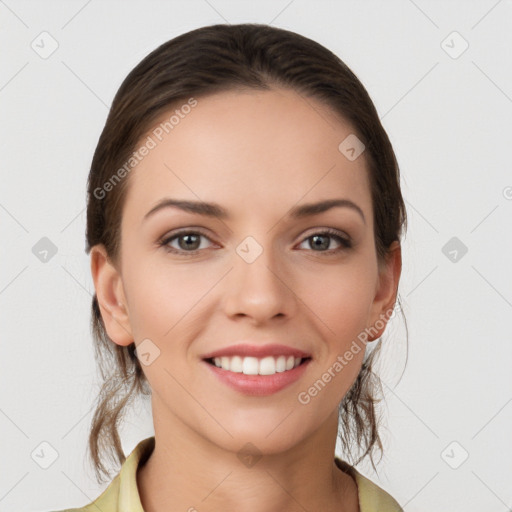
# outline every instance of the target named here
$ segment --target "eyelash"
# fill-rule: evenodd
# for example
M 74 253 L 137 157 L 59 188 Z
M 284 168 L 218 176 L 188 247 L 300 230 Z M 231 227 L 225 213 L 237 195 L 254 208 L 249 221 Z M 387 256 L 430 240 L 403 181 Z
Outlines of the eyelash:
M 166 236 L 158 242 L 158 247 L 163 247 L 166 252 L 186 256 L 193 256 L 205 249 L 198 249 L 191 251 L 187 251 L 180 249 L 171 248 L 168 244 L 172 241 L 186 235 L 199 235 L 204 237 L 211 241 L 209 237 L 206 234 L 199 230 L 194 231 L 190 230 L 182 230 L 172 234 L 171 236 Z M 352 243 L 350 239 L 341 236 L 341 232 L 327 227 L 326 229 L 313 233 L 302 240 L 301 244 L 305 241 L 317 235 L 328 235 L 338 240 L 341 246 L 335 249 L 331 249 L 323 251 L 311 251 L 316 252 L 330 256 L 335 255 L 340 252 L 352 248 Z

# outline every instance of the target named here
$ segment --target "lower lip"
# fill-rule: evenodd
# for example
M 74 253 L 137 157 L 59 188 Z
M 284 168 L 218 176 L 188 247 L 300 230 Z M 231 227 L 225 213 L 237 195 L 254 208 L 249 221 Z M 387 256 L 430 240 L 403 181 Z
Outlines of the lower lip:
M 205 361 L 203 361 L 209 368 L 221 381 L 237 391 L 247 395 L 258 396 L 267 396 L 275 393 L 290 385 L 302 376 L 311 360 L 312 359 L 308 359 L 294 369 L 269 375 L 246 375 L 242 373 L 237 373 L 222 369 Z

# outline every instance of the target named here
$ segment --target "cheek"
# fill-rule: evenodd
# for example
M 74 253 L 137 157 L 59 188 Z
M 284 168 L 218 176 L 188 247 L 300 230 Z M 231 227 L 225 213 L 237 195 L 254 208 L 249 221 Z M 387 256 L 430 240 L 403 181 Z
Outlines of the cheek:
M 342 264 L 320 272 L 316 272 L 314 278 L 302 281 L 300 295 L 306 304 L 331 330 L 330 337 L 334 336 L 338 339 L 346 340 L 347 335 L 356 335 L 365 328 L 374 295 L 376 267 L 372 268 L 371 264 L 344 265 Z
M 161 334 L 171 327 L 174 315 L 173 312 L 172 289 L 161 279 L 156 269 L 152 267 L 145 270 L 139 267 L 128 270 L 125 277 L 125 287 L 130 300 L 130 322 L 134 330 L 137 334 L 139 338 L 151 338 L 161 336 Z M 164 323 L 169 325 L 165 328 Z
M 201 266 L 188 263 L 169 263 L 163 255 L 148 259 L 146 254 L 145 260 L 143 257 L 126 260 L 124 281 L 126 293 L 130 299 L 130 323 L 137 341 L 148 337 L 159 346 L 169 351 L 170 341 L 182 338 L 186 339 L 195 329 L 194 322 L 208 304 L 208 295 L 215 287 L 223 273 L 222 269 L 212 269 L 205 272 Z M 172 344 L 177 350 L 180 346 Z

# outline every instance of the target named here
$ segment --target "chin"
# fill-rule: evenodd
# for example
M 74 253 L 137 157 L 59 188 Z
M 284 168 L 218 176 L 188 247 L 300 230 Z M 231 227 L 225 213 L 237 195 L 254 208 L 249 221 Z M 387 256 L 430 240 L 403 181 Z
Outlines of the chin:
M 295 446 L 308 437 L 308 433 L 304 430 L 304 424 L 300 425 L 295 421 L 291 422 L 287 422 L 285 413 L 281 415 L 278 421 L 264 421 L 236 424 L 226 425 L 227 430 L 234 436 L 226 440 L 225 436 L 223 445 L 228 444 L 225 448 L 237 453 L 245 446 L 249 444 L 253 446 L 262 454 L 269 455 L 282 453 L 294 448 Z

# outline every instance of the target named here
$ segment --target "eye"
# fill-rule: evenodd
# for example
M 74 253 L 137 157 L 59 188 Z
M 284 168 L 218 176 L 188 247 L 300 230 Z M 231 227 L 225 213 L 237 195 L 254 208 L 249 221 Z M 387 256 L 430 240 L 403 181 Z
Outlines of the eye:
M 200 231 L 182 230 L 184 231 L 177 232 L 165 237 L 157 243 L 168 252 L 181 255 L 193 255 L 206 248 L 201 242 L 201 237 L 211 242 L 209 237 Z M 301 245 L 307 242 L 314 252 L 321 252 L 329 254 L 337 253 L 352 247 L 352 243 L 350 239 L 342 234 L 343 233 L 333 229 L 324 229 L 305 238 Z M 339 245 L 337 248 L 329 248 L 333 239 L 337 240 Z M 178 247 L 171 245 L 172 243 L 176 243 Z
M 163 239 L 157 244 L 160 246 L 164 246 L 165 250 L 169 252 L 181 254 L 182 253 L 194 254 L 200 250 L 205 248 L 201 246 L 201 237 L 210 240 L 206 235 L 199 231 L 181 231 Z M 170 245 L 173 241 L 177 242 L 178 247 Z
M 315 233 L 305 238 L 301 245 L 304 243 L 309 241 L 309 245 L 314 248 L 314 252 L 319 252 L 336 253 L 342 250 L 348 249 L 352 247 L 351 241 L 340 232 L 333 229 L 326 229 L 320 232 Z M 336 239 L 340 245 L 339 248 L 329 249 L 332 239 Z

